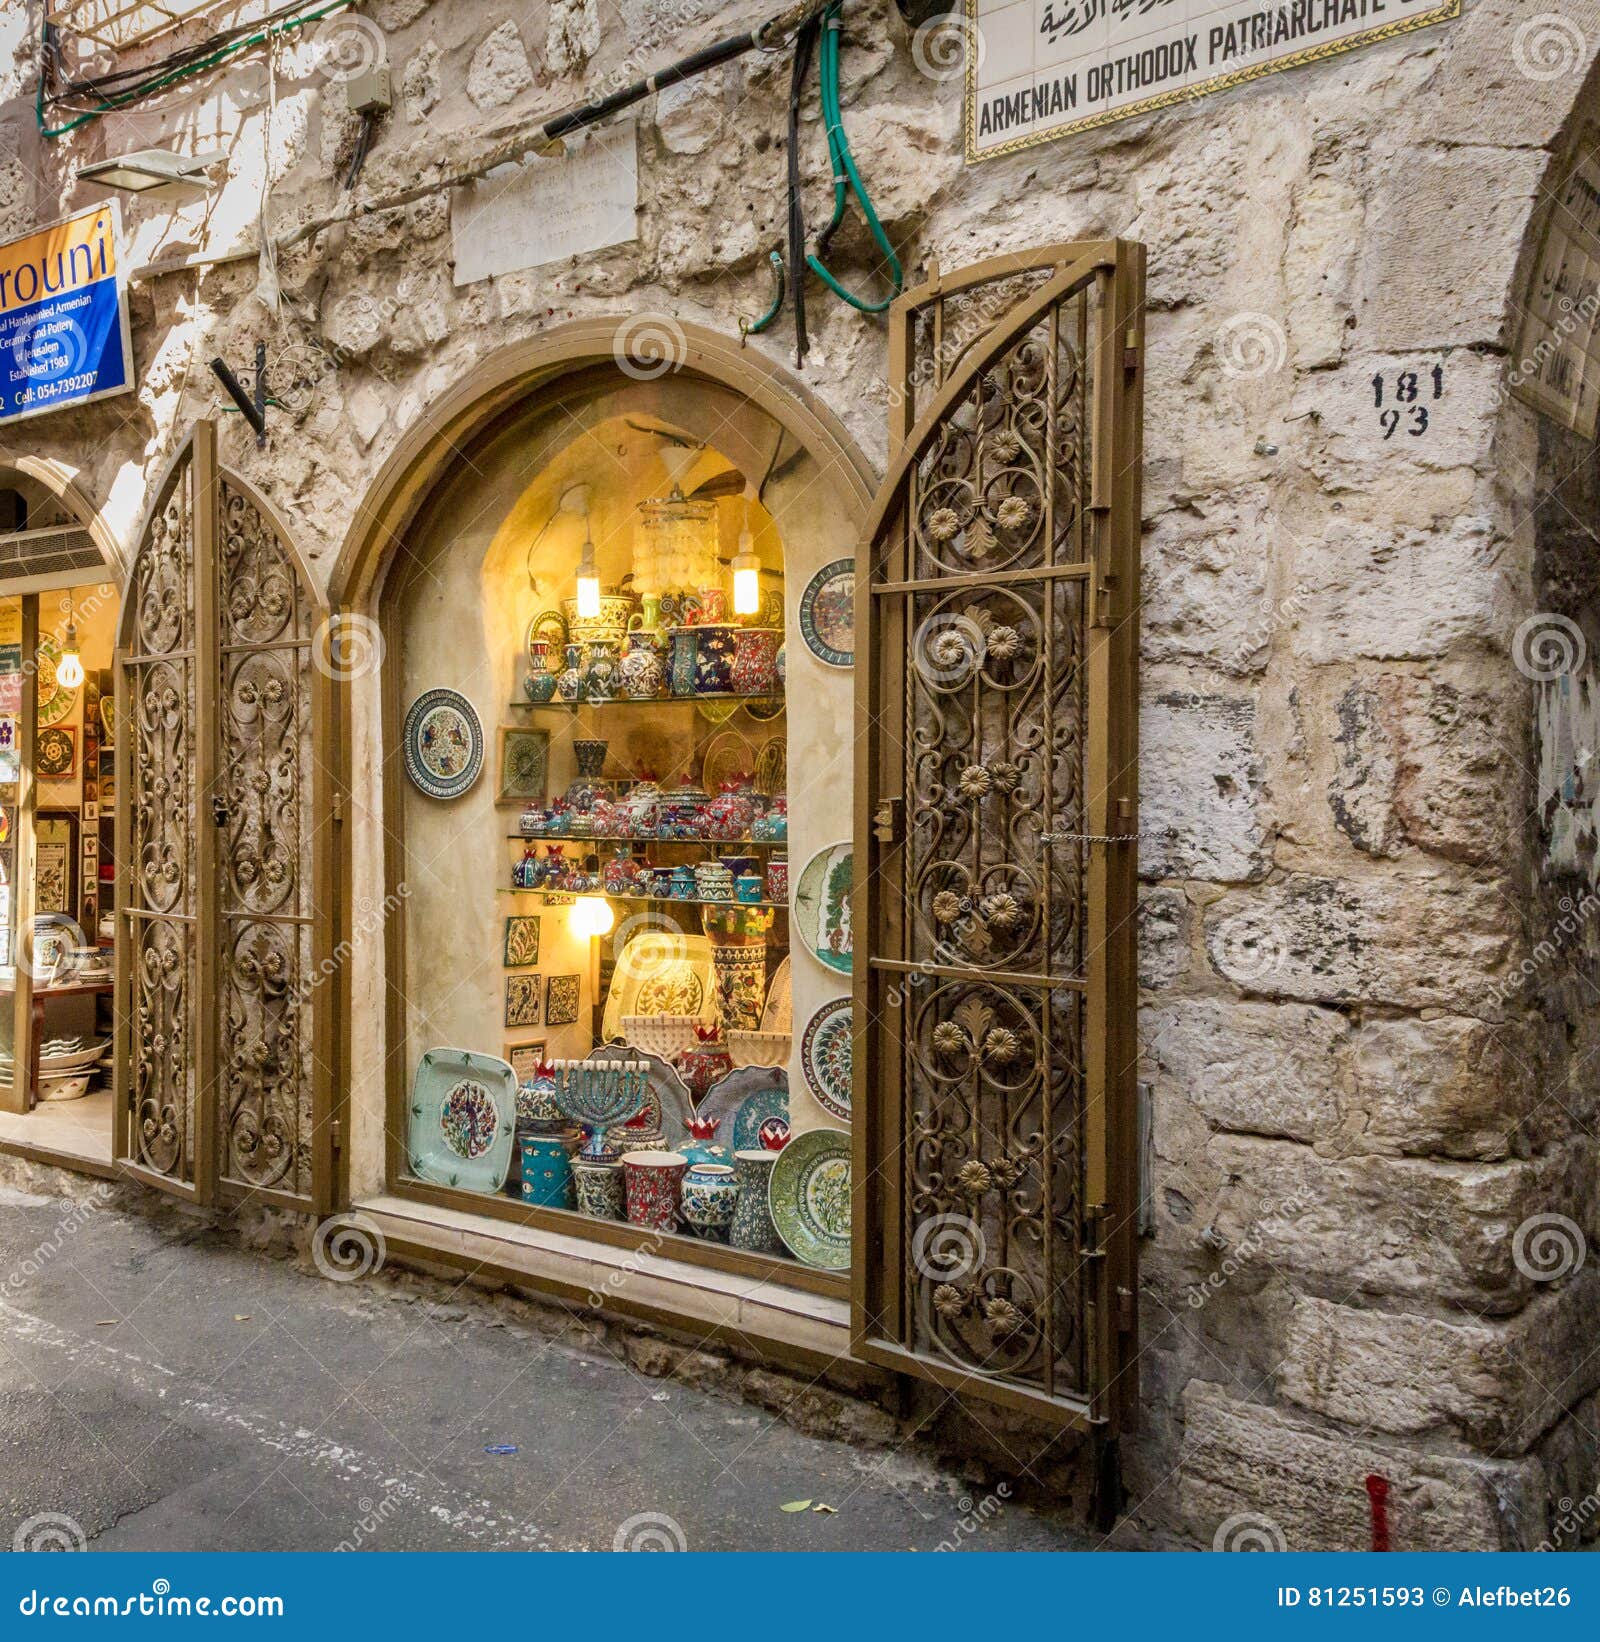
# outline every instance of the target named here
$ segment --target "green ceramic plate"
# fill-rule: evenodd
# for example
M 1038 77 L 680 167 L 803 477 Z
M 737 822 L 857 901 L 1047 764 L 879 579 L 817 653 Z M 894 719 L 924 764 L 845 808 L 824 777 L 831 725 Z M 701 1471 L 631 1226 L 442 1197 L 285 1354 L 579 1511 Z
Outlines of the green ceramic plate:
M 787 1247 L 803 1263 L 824 1269 L 848 1269 L 851 1258 L 851 1140 L 849 1134 L 833 1129 L 815 1129 L 793 1137 L 778 1155 L 769 1183 L 769 1204 L 774 1224 Z

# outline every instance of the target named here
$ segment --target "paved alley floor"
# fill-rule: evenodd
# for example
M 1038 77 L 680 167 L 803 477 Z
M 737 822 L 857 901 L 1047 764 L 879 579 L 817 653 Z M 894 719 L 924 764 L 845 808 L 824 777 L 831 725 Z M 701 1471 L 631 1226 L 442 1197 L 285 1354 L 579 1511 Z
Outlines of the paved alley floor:
M 0 1545 L 46 1514 L 62 1515 L 94 1550 L 249 1550 L 358 1548 L 388 1550 L 611 1550 L 619 1544 L 713 1550 L 933 1550 L 953 1537 L 976 1492 L 912 1453 L 862 1449 L 800 1434 L 761 1409 L 644 1375 L 579 1336 L 552 1339 L 506 1322 L 477 1297 L 456 1305 L 418 1298 L 382 1281 L 335 1284 L 281 1260 L 238 1251 L 211 1233 L 0 1186 Z M 1041 1515 L 1007 1504 L 960 1544 L 975 1549 L 1083 1550 L 1092 1543 Z M 802 1498 L 833 1505 L 835 1514 L 780 1509 Z

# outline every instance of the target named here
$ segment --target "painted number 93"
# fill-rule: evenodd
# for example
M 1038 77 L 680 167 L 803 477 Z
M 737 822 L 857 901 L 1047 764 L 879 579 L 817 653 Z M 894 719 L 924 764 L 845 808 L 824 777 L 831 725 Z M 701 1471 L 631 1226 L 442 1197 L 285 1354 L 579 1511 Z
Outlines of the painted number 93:
M 1441 399 L 1444 392 L 1445 374 L 1443 364 L 1436 364 L 1430 371 L 1401 370 L 1391 373 L 1377 372 L 1371 380 L 1379 421 L 1385 441 L 1402 431 L 1412 437 L 1422 437 L 1431 425 L 1429 402 Z

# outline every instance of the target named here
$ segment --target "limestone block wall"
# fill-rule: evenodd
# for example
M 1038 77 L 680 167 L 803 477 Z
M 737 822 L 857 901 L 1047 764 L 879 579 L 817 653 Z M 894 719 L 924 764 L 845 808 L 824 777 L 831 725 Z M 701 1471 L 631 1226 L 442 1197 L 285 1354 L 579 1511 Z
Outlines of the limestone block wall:
M 1595 1240 L 1590 947 L 1517 986 L 1563 895 L 1540 822 L 1540 699 L 1510 658 L 1520 622 L 1553 603 L 1533 502 L 1556 469 L 1547 432 L 1503 387 L 1540 184 L 1589 87 L 1600 3 L 1564 0 L 1555 21 L 1511 0 L 1470 0 L 1460 21 L 1181 107 L 970 168 L 960 158 L 958 85 L 921 72 L 890 0 L 848 7 L 846 121 L 880 210 L 912 277 L 1052 240 L 1121 235 L 1147 244 L 1140 1040 L 1154 1118 L 1142 1303 L 1144 1429 L 1123 1453 L 1131 1515 L 1154 1530 L 1208 1546 L 1244 1516 L 1297 1549 L 1366 1544 L 1367 1473 L 1388 1478 L 1396 1548 L 1569 1543 L 1568 1520 L 1596 1491 L 1593 1262 L 1540 1264 L 1547 1215 Z M 294 387 L 264 453 L 230 425 L 224 454 L 276 503 L 323 578 L 380 466 L 448 386 L 498 349 L 574 318 L 658 315 L 724 330 L 765 308 L 784 209 L 786 58 L 749 57 L 639 110 L 637 239 L 583 258 L 455 285 L 447 197 L 433 192 L 352 218 L 339 182 L 357 135 L 312 41 L 281 57 L 273 102 L 203 89 L 182 115 L 189 128 L 229 126 L 230 180 L 271 152 L 278 300 L 258 258 L 176 267 L 210 246 L 203 223 L 128 218 L 155 271 L 132 287 L 138 394 L 34 422 L 6 437 L 61 464 L 129 545 L 155 473 L 189 421 L 214 403 L 210 356 L 244 362 L 262 338 Z M 473 160 L 506 132 L 765 15 L 770 6 L 723 1 L 377 0 L 363 12 L 398 87 L 353 198 L 379 205 Z M 33 133 L 31 34 L 9 13 L 0 38 L 0 234 L 18 231 L 87 199 L 72 168 L 127 137 L 99 126 L 48 144 Z M 882 462 L 887 368 L 881 326 L 816 294 L 805 383 Z M 929 1414 L 1009 1468 L 1071 1490 L 1073 1457 L 1061 1444 L 947 1407 Z M 1565 501 L 1572 585 L 1594 574 L 1588 487 Z M 1383 427 L 1406 373 L 1426 383 L 1427 431 Z M 357 876 L 376 887 L 381 831 L 364 809 Z M 825 155 L 813 116 L 805 156 L 816 211 L 826 195 Z M 848 278 L 871 284 L 864 234 L 837 242 Z M 782 364 L 790 351 L 786 323 L 748 346 Z

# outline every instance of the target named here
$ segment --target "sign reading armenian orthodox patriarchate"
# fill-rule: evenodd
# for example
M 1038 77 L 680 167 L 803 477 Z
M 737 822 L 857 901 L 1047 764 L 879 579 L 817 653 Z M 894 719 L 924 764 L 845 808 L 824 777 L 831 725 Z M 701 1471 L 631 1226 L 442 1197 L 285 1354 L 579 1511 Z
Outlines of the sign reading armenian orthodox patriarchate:
M 1100 0 L 966 0 L 966 146 L 968 159 L 985 158 L 1236 86 L 1280 69 L 1306 64 L 1456 17 L 1462 0 Z
M 108 202 L 0 246 L 0 421 L 8 421 L 126 391 L 134 385 L 128 324 L 117 272 L 118 217 L 115 202 Z

